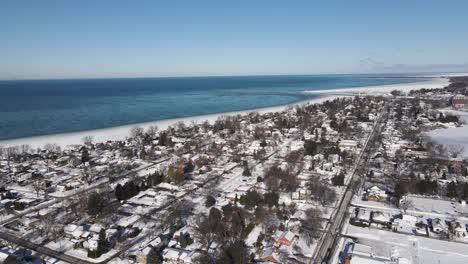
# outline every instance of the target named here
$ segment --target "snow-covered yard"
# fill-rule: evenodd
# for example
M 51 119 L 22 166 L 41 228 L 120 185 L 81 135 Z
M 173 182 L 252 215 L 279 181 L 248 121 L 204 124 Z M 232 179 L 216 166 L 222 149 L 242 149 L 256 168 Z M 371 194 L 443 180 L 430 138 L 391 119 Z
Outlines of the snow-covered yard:
M 386 254 L 392 248 L 398 248 L 401 256 L 406 256 L 411 258 L 413 263 L 436 264 L 442 264 L 446 263 L 451 264 L 464 264 L 468 263 L 468 245 L 466 244 L 451 242 L 423 237 L 403 234 L 388 231 L 357 227 L 349 224 L 344 232 L 347 235 L 358 238 L 359 242 L 365 244 L 370 245 L 376 254 Z

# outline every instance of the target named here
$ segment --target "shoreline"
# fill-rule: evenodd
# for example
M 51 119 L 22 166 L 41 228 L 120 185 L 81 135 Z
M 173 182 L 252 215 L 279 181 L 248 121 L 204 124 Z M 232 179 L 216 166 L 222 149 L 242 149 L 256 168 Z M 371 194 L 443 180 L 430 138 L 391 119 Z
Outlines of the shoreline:
M 304 94 L 318 95 L 318 98 L 309 99 L 289 104 L 249 110 L 245 110 L 204 115 L 169 119 L 139 123 L 128 125 L 84 131 L 64 133 L 13 139 L 0 140 L 0 145 L 5 147 L 26 144 L 34 148 L 42 147 L 48 143 L 54 143 L 63 148 L 68 145 L 78 144 L 82 144 L 82 138 L 86 136 L 92 136 L 94 142 L 104 142 L 110 140 L 124 140 L 129 134 L 131 128 L 138 126 L 145 129 L 151 126 L 157 126 L 160 131 L 181 121 L 186 123 L 195 122 L 200 123 L 207 121 L 211 123 L 221 116 L 243 114 L 254 112 L 262 113 L 278 112 L 283 111 L 292 106 L 298 105 L 319 103 L 339 97 L 357 95 L 362 93 L 366 94 L 370 93 L 379 95 L 389 93 L 393 90 L 400 90 L 406 92 L 413 90 L 425 88 L 442 88 L 449 84 L 449 79 L 445 78 L 451 74 L 446 75 L 430 76 L 434 79 L 410 83 L 395 84 L 374 86 L 354 87 L 325 90 L 309 91 L 305 88 Z
M 326 90 L 321 90 L 313 91 L 315 90 L 308 91 L 304 91 L 305 94 L 329 94 L 356 95 L 356 92 L 359 93 L 387 94 L 394 90 L 399 90 L 405 92 L 407 92 L 424 88 L 432 89 L 437 88 L 442 88 L 446 86 L 450 83 L 449 79 L 445 77 L 437 76 L 439 77 L 426 77 L 433 79 L 416 82 L 399 84 L 378 85 L 376 86 L 370 86 L 351 88 L 342 88 Z
M 157 126 L 159 130 L 163 130 L 180 122 L 188 123 L 192 122 L 201 123 L 205 121 L 212 123 L 219 117 L 231 115 L 246 114 L 254 112 L 260 113 L 260 114 L 283 111 L 290 107 L 311 103 L 319 103 L 336 98 L 338 96 L 330 95 L 325 95 L 312 99 L 308 99 L 290 104 L 274 106 L 256 109 L 227 112 L 213 114 L 176 118 L 132 124 L 107 128 L 65 133 L 47 135 L 13 139 L 0 140 L 0 146 L 6 147 L 27 144 L 34 148 L 42 147 L 48 143 L 54 143 L 63 148 L 68 145 L 79 144 L 83 143 L 82 139 L 86 136 L 93 136 L 93 142 L 104 142 L 110 140 L 123 140 L 129 136 L 131 129 L 137 126 L 146 129 L 151 126 Z

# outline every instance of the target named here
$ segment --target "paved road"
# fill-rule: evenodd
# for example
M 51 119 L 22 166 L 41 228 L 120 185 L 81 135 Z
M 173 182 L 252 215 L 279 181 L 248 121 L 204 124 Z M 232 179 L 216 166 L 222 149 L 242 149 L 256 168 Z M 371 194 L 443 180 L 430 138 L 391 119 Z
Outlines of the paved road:
M 320 244 L 315 251 L 311 263 L 317 264 L 320 263 L 329 263 L 331 257 L 336 249 L 337 244 L 342 227 L 346 218 L 346 214 L 350 205 L 354 192 L 358 188 L 363 175 L 356 173 L 359 168 L 364 165 L 362 160 L 367 160 L 367 154 L 366 154 L 370 139 L 373 138 L 378 127 L 381 123 L 385 114 L 383 112 L 379 117 L 366 141 L 365 145 L 358 158 L 352 171 L 351 181 L 349 183 L 334 215 L 330 221 L 329 227 L 325 234 L 319 242 Z M 383 108 L 386 109 L 385 105 Z
M 18 245 L 24 248 L 27 248 L 35 251 L 40 254 L 55 258 L 69 263 L 82 264 L 95 264 L 95 263 L 82 260 L 82 259 L 67 255 L 51 249 L 41 246 L 22 238 L 20 238 L 12 234 L 6 232 L 0 231 L 0 238 L 9 241 Z

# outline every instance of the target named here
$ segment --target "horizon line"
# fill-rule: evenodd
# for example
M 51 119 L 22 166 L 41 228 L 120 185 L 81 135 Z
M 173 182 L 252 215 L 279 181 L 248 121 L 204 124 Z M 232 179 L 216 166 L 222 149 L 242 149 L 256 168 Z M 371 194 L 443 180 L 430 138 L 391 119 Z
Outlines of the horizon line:
M 421 76 L 407 76 L 413 74 L 427 74 L 462 73 L 464 72 L 444 71 L 443 72 L 437 71 L 434 72 L 384 72 L 378 73 L 374 72 L 360 73 L 315 73 L 281 74 L 244 74 L 222 75 L 184 75 L 176 76 L 178 75 L 168 76 L 133 76 L 111 77 L 101 76 L 103 77 L 70 77 L 54 78 L 56 77 L 48 78 L 49 77 L 41 78 L 24 78 L 2 79 L 0 77 L 0 82 L 21 81 L 49 81 L 72 80 L 91 80 L 132 79 L 160 79 L 183 78 L 196 78 L 237 77 L 259 77 L 282 76 L 308 76 L 345 75 L 378 75 L 401 74 L 406 76 L 392 76 L 395 77 L 423 77 Z

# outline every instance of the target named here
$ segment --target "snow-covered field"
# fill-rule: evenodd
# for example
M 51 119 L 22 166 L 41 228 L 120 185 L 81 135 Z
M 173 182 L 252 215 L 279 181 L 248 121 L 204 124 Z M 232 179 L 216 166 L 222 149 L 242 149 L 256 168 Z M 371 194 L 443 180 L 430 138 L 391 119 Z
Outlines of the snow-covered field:
M 458 127 L 445 129 L 438 129 L 431 131 L 427 133 L 432 139 L 438 143 L 446 145 L 456 145 L 464 147 L 464 156 L 468 158 L 468 125 L 464 125 L 462 127 Z M 460 116 L 464 120 L 466 124 L 468 124 L 468 112 L 453 110 L 444 110 L 444 112 L 451 113 Z
M 412 258 L 412 263 L 433 264 L 464 264 L 468 263 L 468 244 L 452 242 L 411 235 L 407 235 L 388 231 L 358 227 L 349 225 L 346 231 L 347 235 L 358 238 L 360 242 L 366 245 L 370 245 L 375 253 L 382 254 L 389 251 L 392 248 L 398 248 L 401 256 Z

